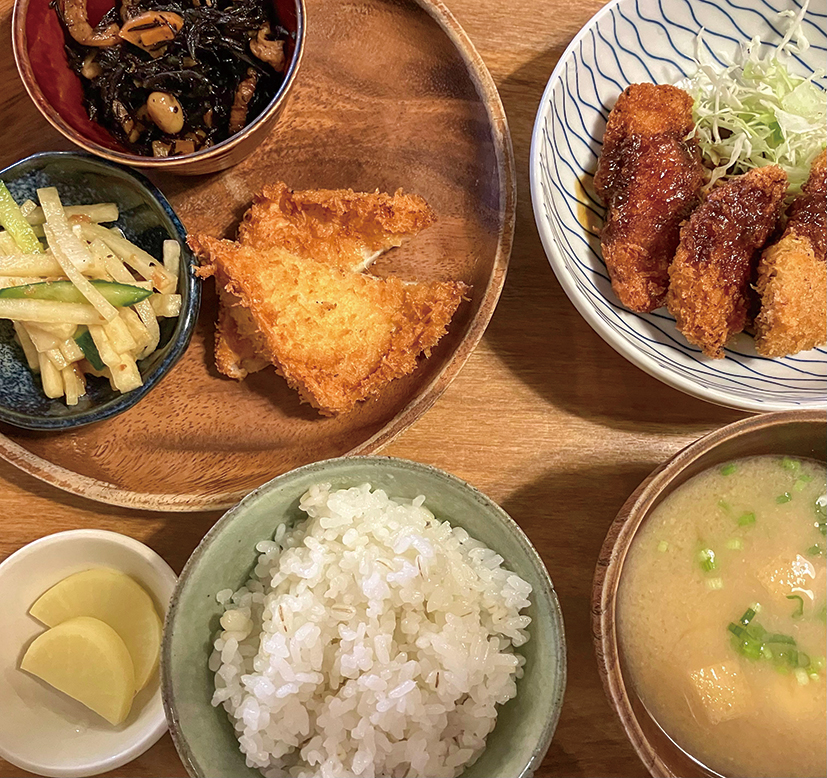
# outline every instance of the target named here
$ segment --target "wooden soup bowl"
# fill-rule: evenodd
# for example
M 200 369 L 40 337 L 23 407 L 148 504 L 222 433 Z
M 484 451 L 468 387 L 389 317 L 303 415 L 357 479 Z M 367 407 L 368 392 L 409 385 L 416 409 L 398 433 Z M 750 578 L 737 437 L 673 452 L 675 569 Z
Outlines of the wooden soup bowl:
M 626 557 L 640 527 L 664 499 L 689 479 L 710 468 L 734 459 L 762 455 L 784 455 L 814 459 L 824 462 L 827 458 L 827 410 L 807 409 L 759 415 L 733 423 L 711 433 L 685 448 L 653 472 L 626 501 L 608 531 L 595 570 L 592 599 L 592 626 L 598 665 L 606 694 L 636 752 L 653 778 L 707 778 L 719 775 L 701 764 L 676 745 L 651 716 L 627 678 L 623 655 L 617 636 L 617 596 Z

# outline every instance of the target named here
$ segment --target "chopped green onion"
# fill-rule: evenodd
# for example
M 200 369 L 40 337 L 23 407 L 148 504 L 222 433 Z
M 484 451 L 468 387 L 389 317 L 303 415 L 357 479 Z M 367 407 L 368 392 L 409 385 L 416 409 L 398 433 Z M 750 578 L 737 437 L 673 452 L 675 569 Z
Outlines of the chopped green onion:
M 827 606 L 823 606 L 818 613 L 817 616 L 821 621 L 826 622 L 827 622 Z
M 794 491 L 799 492 L 803 491 L 807 484 L 812 480 L 811 476 L 804 474 L 800 474 L 796 480 L 793 487 Z
M 726 543 L 726 547 L 731 550 L 739 550 L 743 549 L 743 541 L 739 538 L 730 538 Z
M 761 653 L 762 657 L 768 660 L 772 660 L 774 655 L 771 649 L 765 645 L 761 645 Z
M 754 524 L 756 520 L 756 516 L 754 512 L 744 512 L 738 519 L 738 526 L 748 526 Z
M 797 668 L 794 672 L 797 681 L 799 685 L 807 685 L 810 680 L 809 676 L 806 671 L 802 668 Z
M 723 579 L 719 577 L 707 579 L 706 584 L 708 589 L 713 590 L 719 590 L 723 588 L 724 584 Z
M 819 556 L 824 555 L 824 551 L 819 544 L 815 544 L 808 548 L 806 553 L 810 556 Z
M 757 614 L 755 607 L 750 607 L 745 612 L 738 622 L 742 625 L 747 626 Z
M 796 640 L 790 636 L 781 634 L 774 633 L 769 635 L 765 639 L 765 643 L 771 643 L 789 645 L 796 646 Z
M 800 469 L 801 465 L 799 461 L 795 459 L 788 457 L 783 457 L 781 461 L 781 465 L 784 469 L 792 471 L 796 471 Z
M 827 659 L 824 657 L 818 657 L 812 662 L 812 666 L 815 670 L 820 671 L 824 670 L 827 665 Z
M 705 548 L 700 551 L 698 555 L 698 560 L 702 569 L 706 572 L 710 572 L 717 567 L 714 551 L 710 548 Z
M 660 541 L 657 547 L 658 551 L 662 553 L 667 551 L 669 547 L 669 545 L 667 541 Z
M 782 494 L 776 497 L 776 503 L 781 504 L 787 503 L 791 501 L 792 497 L 789 491 Z
M 788 595 L 786 598 L 789 600 L 798 600 L 798 605 L 796 609 L 792 614 L 792 619 L 798 619 L 803 616 L 804 608 L 804 602 L 803 598 L 799 595 Z
M 799 652 L 798 661 L 799 667 L 808 668 L 811 664 L 810 656 L 803 652 Z
M 732 511 L 732 506 L 725 500 L 722 499 L 718 501 L 718 507 L 728 513 Z
M 736 472 L 738 466 L 734 463 L 729 463 L 720 468 L 720 473 L 725 476 L 728 476 Z

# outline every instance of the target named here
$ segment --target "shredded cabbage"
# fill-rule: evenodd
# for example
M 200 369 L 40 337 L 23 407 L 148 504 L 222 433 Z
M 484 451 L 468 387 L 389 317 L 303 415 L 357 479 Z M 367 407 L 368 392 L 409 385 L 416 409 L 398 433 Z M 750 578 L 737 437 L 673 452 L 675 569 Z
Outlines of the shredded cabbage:
M 791 53 L 803 53 L 810 47 L 801 24 L 809 4 L 807 0 L 799 12 L 787 10 L 778 15 L 789 20 L 782 42 L 764 57 L 760 56 L 761 39 L 757 36 L 742 47 L 730 65 L 723 69 L 703 56 L 703 29 L 696 40 L 697 73 L 677 84 L 694 97 L 695 133 L 705 158 L 715 166 L 710 176 L 709 187 L 722 178 L 771 164 L 779 164 L 788 174 L 790 195 L 796 194 L 807 179 L 812 161 L 827 144 L 827 92 L 825 88 L 825 69 L 820 69 L 807 78 L 791 73 L 787 66 Z

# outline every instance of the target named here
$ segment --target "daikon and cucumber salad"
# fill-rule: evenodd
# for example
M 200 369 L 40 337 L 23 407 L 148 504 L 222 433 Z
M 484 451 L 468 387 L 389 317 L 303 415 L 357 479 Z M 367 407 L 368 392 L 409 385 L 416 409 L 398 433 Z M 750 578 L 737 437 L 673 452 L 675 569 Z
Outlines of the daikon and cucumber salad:
M 164 241 L 161 261 L 126 239 L 117 227 L 105 226 L 119 219 L 117 203 L 63 206 L 58 189 L 51 187 L 36 190 L 39 205 L 30 199 L 18 205 L 4 184 L 0 184 L 0 318 L 12 320 L 16 336 L 31 370 L 40 377 L 44 393 L 50 398 L 63 398 L 68 406 L 76 405 L 85 392 L 87 375 L 106 377 L 115 391 L 128 392 L 143 385 L 138 362 L 151 355 L 160 345 L 159 318 L 179 316 L 182 300 L 178 287 L 181 248 L 177 240 Z

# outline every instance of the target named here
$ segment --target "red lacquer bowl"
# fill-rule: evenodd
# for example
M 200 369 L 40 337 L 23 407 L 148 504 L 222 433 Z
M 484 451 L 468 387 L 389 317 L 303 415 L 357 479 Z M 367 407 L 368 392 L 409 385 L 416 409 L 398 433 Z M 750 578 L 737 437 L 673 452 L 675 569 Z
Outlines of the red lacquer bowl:
M 64 49 L 64 33 L 56 12 L 49 4 L 49 0 L 19 0 L 15 3 L 12 22 L 13 51 L 17 67 L 26 90 L 47 121 L 72 142 L 89 152 L 114 162 L 139 167 L 188 174 L 204 174 L 228 168 L 247 156 L 265 138 L 281 111 L 294 82 L 302 57 L 305 29 L 305 0 L 272 0 L 280 23 L 291 33 L 286 49 L 288 64 L 284 81 L 279 91 L 261 114 L 239 132 L 222 142 L 191 154 L 165 158 L 157 158 L 132 154 L 104 127 L 90 120 L 83 105 L 81 79 L 69 68 Z M 93 26 L 112 6 L 112 0 L 88 0 L 88 15 Z

